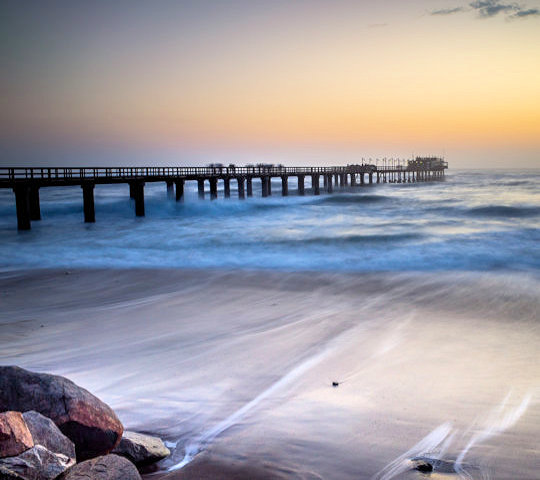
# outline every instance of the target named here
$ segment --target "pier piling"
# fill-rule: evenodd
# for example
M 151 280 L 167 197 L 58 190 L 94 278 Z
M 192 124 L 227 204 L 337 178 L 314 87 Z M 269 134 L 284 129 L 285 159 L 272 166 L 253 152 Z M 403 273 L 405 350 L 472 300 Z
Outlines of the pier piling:
M 245 198 L 244 183 L 244 178 L 242 177 L 237 177 L 238 193 L 238 195 L 239 199 L 243 199 Z
M 288 196 L 288 177 L 284 175 L 284 176 L 281 177 L 282 185 L 282 196 Z
M 95 216 L 94 193 L 94 189 L 95 185 L 92 183 L 84 183 L 81 185 L 83 192 L 83 200 L 84 222 L 87 223 L 95 223 Z
M 209 180 L 210 186 L 210 196 L 211 200 L 213 200 L 217 199 L 217 178 L 212 178 Z
M 298 192 L 301 196 L 305 195 L 305 179 L 304 175 L 298 175 L 297 179 L 298 183 Z
M 14 189 L 16 200 L 17 224 L 18 230 L 30 230 L 31 226 L 30 218 L 29 199 L 29 191 L 28 187 L 26 183 L 22 183 L 15 186 Z
M 172 180 L 166 182 L 167 194 L 167 198 L 170 199 L 174 198 L 174 184 Z
M 204 179 L 199 179 L 197 180 L 198 184 L 198 195 L 199 199 L 204 199 L 205 194 L 204 189 Z
M 328 193 L 332 193 L 333 191 L 333 175 L 329 174 L 331 175 L 327 175 L 327 183 L 326 188 Z
M 29 189 L 29 205 L 30 217 L 31 221 L 37 221 L 41 220 L 40 203 L 39 191 L 39 187 L 35 186 L 31 186 Z
M 176 202 L 183 201 L 184 193 L 184 180 L 176 180 L 175 183 L 175 188 L 176 192 L 175 195 Z
M 316 195 L 320 195 L 320 181 L 319 174 L 315 174 L 311 176 L 312 180 L 312 186 L 313 194 Z

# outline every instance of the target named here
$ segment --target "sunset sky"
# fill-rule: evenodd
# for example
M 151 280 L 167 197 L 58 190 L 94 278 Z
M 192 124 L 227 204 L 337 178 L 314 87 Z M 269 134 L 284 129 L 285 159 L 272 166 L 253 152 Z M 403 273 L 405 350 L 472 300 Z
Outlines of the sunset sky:
M 14 165 L 201 164 L 213 161 L 244 163 L 262 161 L 290 164 L 344 164 L 365 156 L 409 157 L 413 154 L 445 154 L 452 167 L 540 167 L 540 1 L 525 0 L 521 3 L 491 0 L 470 2 L 458 0 L 310 1 L 253 0 L 243 1 L 119 1 L 50 1 L 2 0 L 0 23 L 1 72 L 0 163 Z

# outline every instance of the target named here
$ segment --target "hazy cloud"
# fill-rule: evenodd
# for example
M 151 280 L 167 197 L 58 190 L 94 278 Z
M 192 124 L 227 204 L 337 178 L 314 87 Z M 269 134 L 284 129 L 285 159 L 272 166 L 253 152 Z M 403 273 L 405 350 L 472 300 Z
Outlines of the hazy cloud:
M 540 16 L 540 9 L 532 8 L 512 2 L 505 2 L 502 0 L 476 0 L 468 4 L 468 7 L 459 6 L 455 7 L 430 11 L 430 15 L 439 16 L 451 15 L 471 11 L 476 12 L 480 18 L 489 18 L 494 17 L 500 14 L 504 14 L 509 19 L 525 18 L 529 17 Z
M 457 13 L 463 12 L 466 10 L 462 7 L 454 7 L 456 8 L 451 8 L 435 10 L 430 12 L 432 16 L 433 15 L 451 15 Z
M 485 0 L 481 1 L 476 1 L 469 4 L 473 9 L 477 10 L 481 17 L 492 17 L 497 15 L 502 12 L 513 12 L 521 8 L 516 4 L 503 4 L 496 0 Z
M 522 18 L 532 16 L 539 16 L 540 14 L 540 9 L 526 9 L 524 10 L 520 10 L 516 12 L 512 15 L 512 17 L 517 18 Z

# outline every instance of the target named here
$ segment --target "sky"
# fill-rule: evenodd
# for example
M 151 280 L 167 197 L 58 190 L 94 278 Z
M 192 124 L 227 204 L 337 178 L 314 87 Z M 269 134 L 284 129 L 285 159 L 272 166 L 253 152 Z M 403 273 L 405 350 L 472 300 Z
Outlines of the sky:
M 61 165 L 197 165 L 213 162 L 244 164 L 261 161 L 294 165 L 346 164 L 370 157 L 409 158 L 413 155 L 442 155 L 456 168 L 540 168 L 540 0 L 525 0 L 519 4 L 508 0 L 372 0 L 361 1 L 283 0 L 108 1 L 2 0 L 0 10 L 0 164 L 6 166 Z

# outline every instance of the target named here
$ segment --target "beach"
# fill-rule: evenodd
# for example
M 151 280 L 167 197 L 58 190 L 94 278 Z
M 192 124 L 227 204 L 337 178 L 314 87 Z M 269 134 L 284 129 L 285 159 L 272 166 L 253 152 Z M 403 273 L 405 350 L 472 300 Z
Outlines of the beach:
M 420 473 L 411 470 L 409 459 L 420 456 L 441 460 L 440 476 L 448 475 L 448 464 L 461 478 L 530 479 L 538 476 L 540 420 L 540 381 L 538 303 L 538 278 L 528 273 L 421 272 L 405 273 L 292 272 L 215 269 L 131 269 L 42 269 L 6 271 L 0 275 L 1 312 L 0 363 L 63 375 L 97 395 L 114 409 L 127 429 L 155 434 L 162 437 L 173 452 L 149 478 L 378 478 L 419 478 Z

